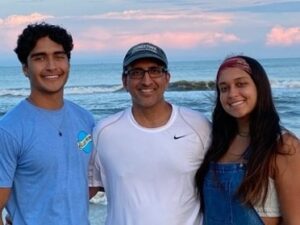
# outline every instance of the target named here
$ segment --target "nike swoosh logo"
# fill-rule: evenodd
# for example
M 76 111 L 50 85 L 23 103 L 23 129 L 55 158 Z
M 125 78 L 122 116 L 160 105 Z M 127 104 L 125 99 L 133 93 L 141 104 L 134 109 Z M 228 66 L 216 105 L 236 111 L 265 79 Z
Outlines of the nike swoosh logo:
M 174 135 L 174 140 L 175 140 L 185 137 L 187 135 L 178 136 Z

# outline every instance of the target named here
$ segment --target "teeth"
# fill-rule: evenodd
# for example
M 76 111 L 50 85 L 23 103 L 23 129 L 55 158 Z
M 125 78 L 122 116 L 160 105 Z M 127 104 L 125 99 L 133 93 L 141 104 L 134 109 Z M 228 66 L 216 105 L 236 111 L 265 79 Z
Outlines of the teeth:
M 142 89 L 141 92 L 145 93 L 149 93 L 153 91 L 153 89 Z
M 243 103 L 245 101 L 238 101 L 233 103 L 229 104 L 232 106 L 237 106 Z
M 46 79 L 56 79 L 60 76 L 56 75 L 48 75 L 50 76 L 45 76 Z

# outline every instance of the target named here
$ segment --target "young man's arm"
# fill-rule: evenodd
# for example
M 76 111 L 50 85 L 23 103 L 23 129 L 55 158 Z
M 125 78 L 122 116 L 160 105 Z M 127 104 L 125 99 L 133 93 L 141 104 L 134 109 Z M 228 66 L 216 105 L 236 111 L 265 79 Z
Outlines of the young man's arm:
M 97 192 L 101 191 L 104 192 L 104 188 L 102 187 L 89 187 L 89 197 L 90 199 L 96 195 L 97 193 Z
M 2 216 L 3 210 L 8 200 L 10 193 L 11 189 L 9 188 L 0 188 L 0 225 L 4 225 L 3 221 L 2 220 Z

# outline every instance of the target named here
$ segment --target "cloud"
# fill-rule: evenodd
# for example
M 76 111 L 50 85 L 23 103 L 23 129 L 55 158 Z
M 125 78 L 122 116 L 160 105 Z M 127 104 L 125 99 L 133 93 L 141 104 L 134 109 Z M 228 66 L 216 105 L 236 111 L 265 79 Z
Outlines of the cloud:
M 236 6 L 237 7 L 229 7 L 224 9 L 224 11 L 232 11 L 230 12 L 239 11 L 259 13 L 280 13 L 284 12 L 293 13 L 298 13 L 300 10 L 300 2 L 298 1 L 288 1 L 276 2 L 273 0 L 269 0 L 269 2 L 266 0 L 262 0 L 264 1 L 256 1 L 258 2 L 249 1 L 248 3 L 244 1 L 245 4 L 241 4 L 240 0 Z
M 127 42 L 133 42 L 130 44 L 135 44 L 138 42 L 145 41 L 145 40 L 154 42 L 155 43 L 176 49 L 189 49 L 198 46 L 215 46 L 223 43 L 238 42 L 239 38 L 232 34 L 221 33 L 217 32 L 165 32 L 161 33 L 157 33 L 137 36 L 130 37 L 126 37 Z
M 40 14 L 41 13 L 33 13 L 29 15 L 13 15 L 6 17 L 8 18 L 2 19 L 0 21 L 0 25 L 3 26 L 17 26 L 31 23 L 45 20 L 51 18 L 53 18 L 53 16 Z
M 280 26 L 276 26 L 271 29 L 271 31 L 267 34 L 267 38 L 266 43 L 268 46 L 290 46 L 296 44 L 300 44 L 300 27 L 293 27 L 287 28 Z
M 232 22 L 232 18 L 229 14 L 215 13 L 211 13 L 199 11 L 183 10 L 161 11 L 157 10 L 153 11 L 154 10 L 128 10 L 120 12 L 110 12 L 98 15 L 82 16 L 86 19 L 90 19 L 95 20 L 99 19 L 112 20 L 157 20 L 161 21 L 172 20 L 197 20 L 206 21 L 212 23 L 223 24 L 227 24 Z
M 120 33 L 115 33 L 108 31 L 104 29 L 100 29 L 95 27 L 82 32 L 75 37 L 75 47 L 76 51 L 98 51 L 102 52 L 112 50 L 110 49 L 128 48 L 128 47 L 138 43 L 147 41 L 152 42 L 165 47 L 169 47 L 175 49 L 190 49 L 199 46 L 210 47 L 219 45 L 224 43 L 228 43 L 241 42 L 240 38 L 233 34 L 218 32 L 172 32 L 150 33 L 142 34 Z
M 43 21 L 50 18 L 53 18 L 53 16 L 40 14 L 41 13 L 31 13 L 33 14 L 25 15 L 12 15 L 0 20 L 0 40 L 2 41 L 2 45 L 6 47 L 2 49 L 2 51 L 7 52 L 11 52 L 15 45 L 18 36 L 23 28 L 23 26 L 32 23 L 40 21 Z
M 75 38 L 75 50 L 82 51 L 94 51 L 101 52 L 123 48 L 127 49 L 130 46 L 143 41 L 151 41 L 157 44 L 176 49 L 188 49 L 197 46 L 215 46 L 221 43 L 227 43 L 240 42 L 240 38 L 234 34 L 223 32 L 223 28 L 233 23 L 233 16 L 229 14 L 202 12 L 198 10 L 171 10 L 167 11 L 157 10 L 130 10 L 119 12 L 110 12 L 102 14 L 79 17 L 77 19 L 83 19 L 92 26 L 72 33 L 77 36 Z M 105 20 L 110 21 L 105 23 L 98 20 Z M 104 24 L 116 24 L 113 26 L 107 26 Z

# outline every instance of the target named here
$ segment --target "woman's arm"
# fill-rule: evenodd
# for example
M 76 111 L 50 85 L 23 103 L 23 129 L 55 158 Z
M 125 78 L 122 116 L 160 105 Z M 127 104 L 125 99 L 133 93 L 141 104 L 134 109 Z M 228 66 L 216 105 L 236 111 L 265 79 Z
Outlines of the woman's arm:
M 281 151 L 284 153 L 277 156 L 276 161 L 277 171 L 275 175 L 275 183 L 278 194 L 280 207 L 284 224 L 287 225 L 300 225 L 300 141 L 294 136 L 287 133 L 283 135 L 283 145 Z

